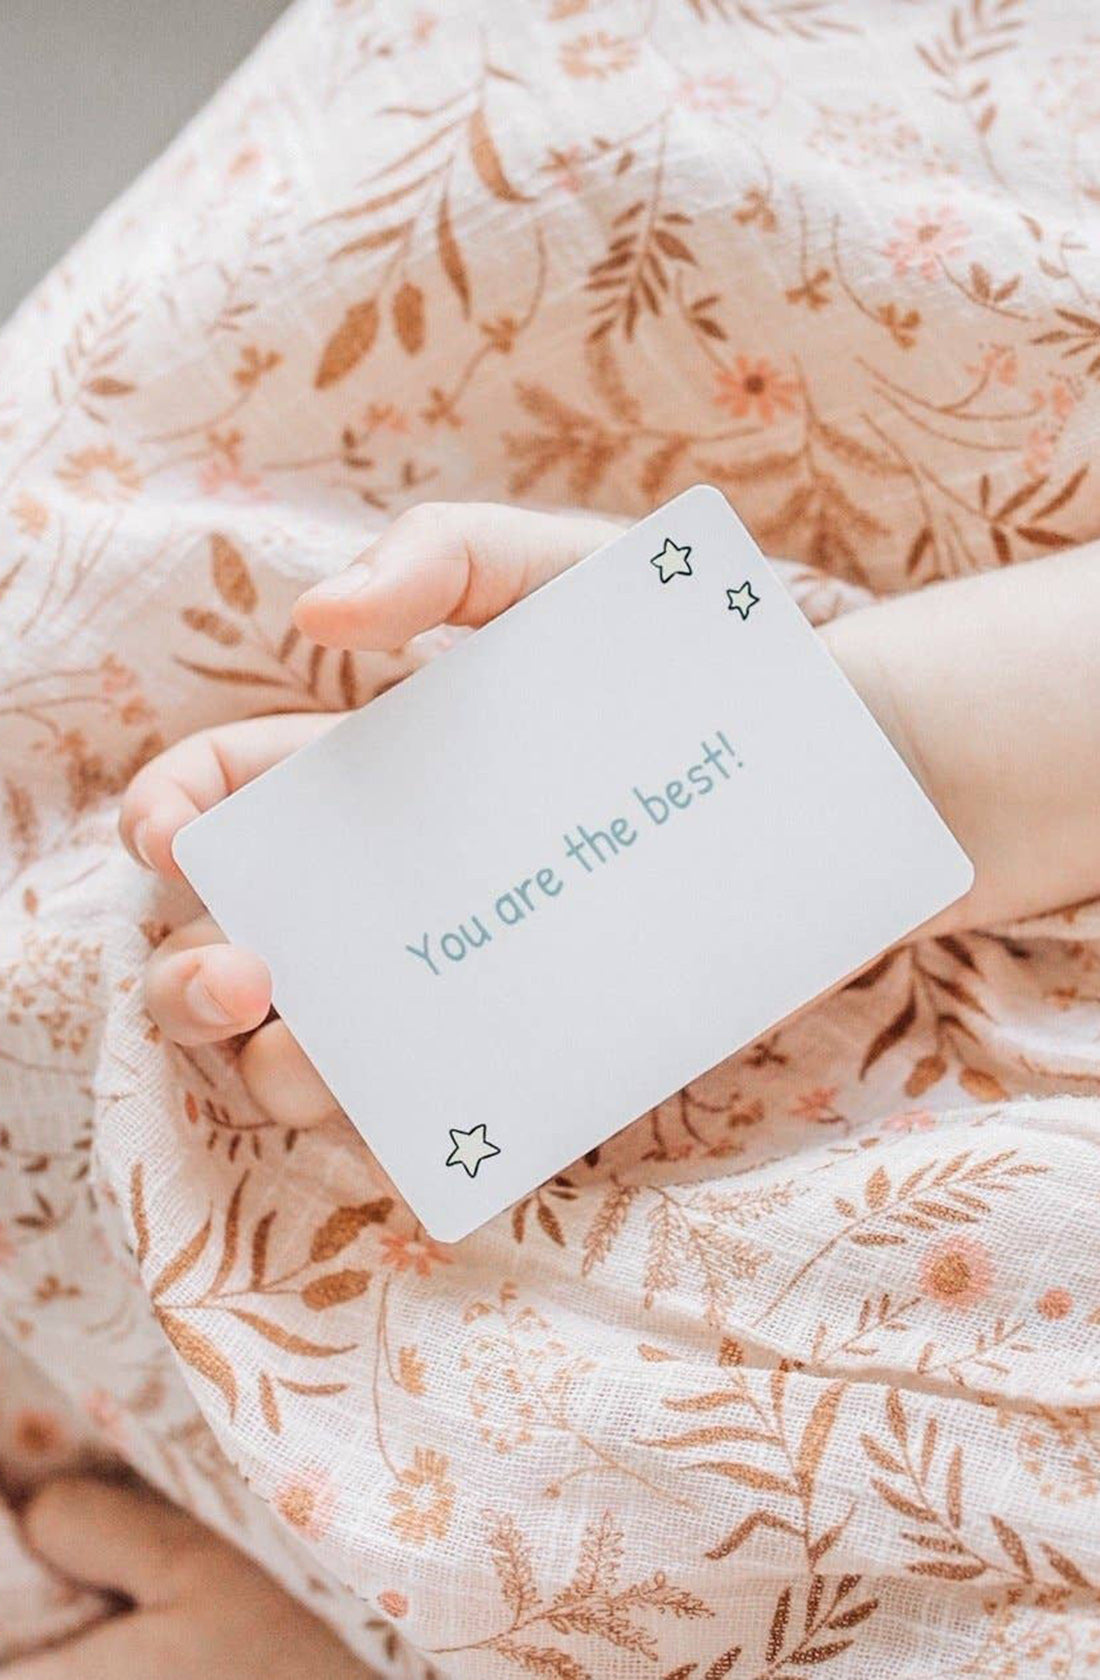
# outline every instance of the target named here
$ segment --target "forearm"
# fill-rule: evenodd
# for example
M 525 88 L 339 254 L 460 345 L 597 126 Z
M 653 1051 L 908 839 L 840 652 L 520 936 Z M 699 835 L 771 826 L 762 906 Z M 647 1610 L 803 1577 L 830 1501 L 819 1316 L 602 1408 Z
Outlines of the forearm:
M 822 631 L 832 653 L 923 785 L 975 864 L 976 878 L 971 894 L 934 923 L 937 930 L 998 923 L 1100 895 L 1100 544 L 1054 557 L 939 585 L 847 615 Z

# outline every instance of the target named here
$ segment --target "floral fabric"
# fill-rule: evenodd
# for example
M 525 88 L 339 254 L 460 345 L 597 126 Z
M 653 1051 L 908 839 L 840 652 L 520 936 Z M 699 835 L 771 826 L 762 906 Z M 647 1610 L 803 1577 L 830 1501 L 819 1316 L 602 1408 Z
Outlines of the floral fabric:
M 27 302 L 0 340 L 0 1377 L 0 1448 L 11 1488 L 91 1440 L 248 1548 L 384 1673 L 475 1680 L 754 1680 L 1083 1675 L 1100 1666 L 1100 922 L 1094 907 L 906 949 L 696 1083 L 461 1246 L 427 1241 L 345 1125 L 297 1136 L 250 1107 L 224 1051 L 179 1052 L 159 1041 L 140 1005 L 146 955 L 193 903 L 159 891 L 122 855 L 114 834 L 119 794 L 138 764 L 185 731 L 266 710 L 357 706 L 404 666 L 319 652 L 287 626 L 298 589 L 349 559 L 390 515 L 421 498 L 502 497 L 636 514 L 700 478 L 725 489 L 816 621 L 881 594 L 1035 556 L 1100 535 L 1095 468 L 1100 348 L 1096 30 L 1087 0 L 532 0 L 526 5 L 304 0 L 164 157 Z

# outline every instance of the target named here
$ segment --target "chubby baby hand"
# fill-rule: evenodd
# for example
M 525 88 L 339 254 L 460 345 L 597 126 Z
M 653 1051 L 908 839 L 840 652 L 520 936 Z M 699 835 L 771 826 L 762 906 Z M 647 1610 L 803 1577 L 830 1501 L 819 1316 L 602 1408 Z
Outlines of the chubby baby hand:
M 294 608 L 294 622 L 305 636 L 328 647 L 383 651 L 398 648 L 418 634 L 443 624 L 474 628 L 483 625 L 618 533 L 619 525 L 597 517 L 535 513 L 496 504 L 433 503 L 418 506 L 401 515 L 349 568 L 306 591 Z M 271 977 L 258 956 L 228 944 L 211 917 L 202 915 L 182 926 L 160 945 L 147 966 L 146 1001 L 149 1013 L 168 1039 L 192 1047 L 246 1035 L 239 1056 L 240 1073 L 256 1102 L 288 1126 L 313 1126 L 339 1111 L 335 1100 L 282 1021 L 272 1014 Z M 342 714 L 305 712 L 257 718 L 212 728 L 184 739 L 142 768 L 123 799 L 120 826 L 123 841 L 137 860 L 169 880 L 180 877 L 170 849 L 180 827 L 331 727 Z

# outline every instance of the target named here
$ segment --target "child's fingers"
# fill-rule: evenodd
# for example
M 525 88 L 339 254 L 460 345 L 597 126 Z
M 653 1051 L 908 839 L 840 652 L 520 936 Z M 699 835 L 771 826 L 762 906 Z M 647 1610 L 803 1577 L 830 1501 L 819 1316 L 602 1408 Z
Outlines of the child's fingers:
M 124 1594 L 143 1605 L 162 1606 L 170 1603 L 178 1590 L 179 1564 L 195 1550 L 197 1538 L 210 1538 L 179 1510 L 151 1493 L 86 1477 L 57 1479 L 33 1497 L 24 1515 L 24 1528 L 33 1549 L 63 1575 L 91 1586 Z
M 299 1128 L 313 1127 L 341 1112 L 336 1100 L 282 1020 L 263 1024 L 271 1006 L 271 984 L 268 970 L 258 958 L 227 943 L 212 918 L 203 915 L 173 932 L 152 956 L 146 970 L 146 1008 L 167 1038 L 187 1047 L 251 1033 L 237 1061 L 243 1081 L 257 1104 L 282 1124 Z
M 333 1095 L 284 1022 L 275 1018 L 252 1035 L 241 1051 L 238 1066 L 246 1087 L 259 1106 L 284 1126 L 303 1129 L 319 1125 L 342 1112 Z
M 424 503 L 404 513 L 347 570 L 313 587 L 299 599 L 294 609 L 295 624 L 311 639 L 324 645 L 379 650 L 396 649 L 415 635 L 443 623 L 479 627 L 619 533 L 621 526 L 597 517 L 539 513 L 490 503 Z
M 115 1616 L 61 1644 L 3 1667 L 4 1680 L 117 1680 L 138 1675 L 144 1677 L 165 1672 L 161 1663 L 163 1652 L 154 1636 L 158 1623 L 142 1615 L 123 1614 Z
M 146 967 L 145 1002 L 150 1016 L 166 1036 L 180 1045 L 191 1046 L 218 1041 L 255 1028 L 264 1020 L 271 1006 L 271 979 L 265 964 L 257 957 L 228 944 L 210 917 L 203 916 L 173 933 L 154 953 Z
M 124 843 L 136 859 L 167 878 L 178 878 L 180 872 L 171 854 L 171 843 L 179 828 L 288 755 L 330 729 L 342 714 L 292 713 L 246 720 L 195 733 L 154 758 L 137 774 L 124 796 L 119 829 Z

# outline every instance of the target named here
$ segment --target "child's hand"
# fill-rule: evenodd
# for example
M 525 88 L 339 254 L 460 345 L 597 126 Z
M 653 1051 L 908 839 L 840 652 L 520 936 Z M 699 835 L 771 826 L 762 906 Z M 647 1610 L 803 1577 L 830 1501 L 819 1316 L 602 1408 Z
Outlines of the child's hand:
M 598 518 L 542 514 L 489 504 L 425 504 L 401 516 L 349 569 L 308 591 L 295 606 L 294 621 L 306 636 L 327 646 L 389 651 L 436 625 L 480 626 L 617 534 L 619 526 Z M 251 1033 L 239 1057 L 241 1076 L 260 1105 L 288 1125 L 310 1126 L 338 1111 L 333 1097 L 281 1020 L 268 1020 L 272 988 L 266 967 L 256 956 L 228 945 L 212 920 L 204 915 L 174 932 L 158 949 L 147 968 L 146 1001 L 151 1016 L 169 1038 L 183 1045 L 197 1045 Z M 339 715 L 303 713 L 247 720 L 198 733 L 166 751 L 137 774 L 123 801 L 121 836 L 134 857 L 168 879 L 180 876 L 170 851 L 174 835 L 184 824 L 337 722 Z
M 976 884 L 966 898 L 919 931 L 924 935 L 997 924 L 1096 896 L 1100 889 L 1096 812 L 1100 805 L 1100 731 L 1095 626 L 1100 619 L 1100 544 L 1070 553 L 956 580 L 855 612 L 825 627 L 822 638 L 917 776 L 976 865 Z M 309 591 L 296 605 L 295 621 L 306 635 L 325 645 L 383 650 L 441 623 L 479 626 L 616 534 L 617 526 L 599 519 L 537 514 L 485 504 L 435 504 L 407 512 L 346 572 Z M 281 1021 L 268 1021 L 271 980 L 258 958 L 226 945 L 210 919 L 200 918 L 165 941 L 150 964 L 146 997 L 151 1014 L 170 1038 L 191 1045 L 252 1033 L 241 1055 L 241 1073 L 259 1104 L 290 1125 L 308 1125 L 336 1111 L 335 1101 Z M 332 716 L 310 714 L 259 719 L 205 732 L 179 744 L 141 771 L 125 797 L 122 836 L 136 856 L 166 876 L 178 874 L 169 852 L 173 835 L 184 823 L 335 722 Z
M 131 1600 L 133 1607 L 50 1651 L 18 1662 L 3 1671 L 10 1680 L 130 1680 L 171 1676 L 173 1680 L 298 1680 L 309 1675 L 331 1680 L 371 1680 L 371 1674 L 333 1634 L 249 1559 L 188 1516 L 150 1493 L 76 1478 L 48 1484 L 31 1502 L 23 1518 L 29 1543 L 61 1575 Z

